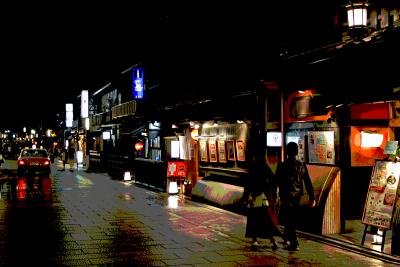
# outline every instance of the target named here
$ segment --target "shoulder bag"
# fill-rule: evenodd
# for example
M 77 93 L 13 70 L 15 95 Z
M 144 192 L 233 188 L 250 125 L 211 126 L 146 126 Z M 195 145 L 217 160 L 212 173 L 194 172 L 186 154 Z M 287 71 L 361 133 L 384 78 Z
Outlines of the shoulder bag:
M 252 196 L 251 192 L 247 203 L 247 207 L 249 208 L 262 207 L 267 207 L 269 206 L 269 202 L 268 202 L 267 198 L 264 193 L 262 193 L 257 196 Z

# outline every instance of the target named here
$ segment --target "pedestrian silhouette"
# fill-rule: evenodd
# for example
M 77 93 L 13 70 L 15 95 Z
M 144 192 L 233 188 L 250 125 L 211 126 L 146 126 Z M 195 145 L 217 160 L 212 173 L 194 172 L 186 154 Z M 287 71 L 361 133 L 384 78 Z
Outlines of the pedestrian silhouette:
M 63 147 L 60 154 L 60 158 L 62 162 L 63 166 L 63 169 L 61 170 L 65 170 L 65 166 L 67 161 L 67 157 L 68 157 L 66 148 L 65 147 L 64 145 Z
M 272 246 L 272 250 L 274 251 L 278 248 L 274 236 L 282 236 L 282 234 L 278 227 L 274 222 L 270 208 L 273 206 L 274 200 L 271 196 L 270 183 L 273 177 L 273 173 L 272 172 L 266 163 L 264 155 L 257 156 L 259 157 L 254 157 L 249 169 L 249 176 L 247 177 L 248 181 L 245 186 L 243 195 L 241 199 L 241 203 L 245 204 L 247 208 L 247 219 L 245 237 L 252 239 L 252 243 L 251 248 L 254 249 L 259 245 L 258 238 L 270 239 Z
M 279 190 L 279 196 L 281 203 L 279 213 L 279 218 L 280 222 L 284 227 L 284 248 L 290 250 L 298 250 L 299 243 L 297 239 L 296 230 L 299 217 L 301 216 L 300 212 L 300 199 L 303 189 L 303 180 L 311 202 L 312 202 L 311 207 L 315 207 L 314 193 L 311 180 L 308 173 L 306 166 L 301 162 L 296 159 L 298 152 L 298 145 L 293 142 L 289 142 L 286 147 L 286 160 L 278 164 L 275 176 L 275 182 Z
M 73 169 L 75 162 L 75 150 L 72 145 L 70 147 L 69 145 L 68 154 L 68 159 L 70 167 L 70 171 L 73 171 Z

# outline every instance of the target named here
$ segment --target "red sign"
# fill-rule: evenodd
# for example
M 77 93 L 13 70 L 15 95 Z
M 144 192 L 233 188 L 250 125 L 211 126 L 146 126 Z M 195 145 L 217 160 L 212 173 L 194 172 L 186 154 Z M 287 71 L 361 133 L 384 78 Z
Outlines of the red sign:
M 182 177 L 186 178 L 187 172 L 187 166 L 186 162 L 181 162 L 178 161 L 174 162 L 168 162 L 167 178 L 168 177 Z

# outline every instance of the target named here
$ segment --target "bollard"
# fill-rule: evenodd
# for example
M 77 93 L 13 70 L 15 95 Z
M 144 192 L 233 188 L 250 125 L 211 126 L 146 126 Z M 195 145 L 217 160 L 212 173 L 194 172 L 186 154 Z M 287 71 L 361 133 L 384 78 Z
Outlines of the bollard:
M 168 193 L 171 194 L 176 194 L 178 193 L 178 189 L 177 182 L 175 181 L 170 181 L 168 187 Z
M 124 181 L 130 181 L 131 179 L 131 175 L 129 171 L 125 171 L 124 176 Z

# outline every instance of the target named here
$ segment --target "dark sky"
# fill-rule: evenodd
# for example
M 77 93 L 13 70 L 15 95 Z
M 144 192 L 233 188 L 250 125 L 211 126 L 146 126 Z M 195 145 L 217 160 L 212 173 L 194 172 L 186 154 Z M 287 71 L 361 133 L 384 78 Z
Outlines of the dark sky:
M 93 92 L 105 85 L 123 70 L 137 63 L 141 63 L 148 69 L 151 78 L 165 83 L 172 72 L 180 83 L 175 87 L 183 89 L 199 90 L 210 81 L 222 84 L 241 75 L 258 77 L 273 69 L 272 62 L 283 49 L 300 50 L 304 47 L 320 46 L 336 33 L 333 29 L 333 14 L 342 8 L 339 1 L 288 1 L 259 1 L 255 3 L 231 1 L 217 4 L 213 1 L 183 1 L 179 4 L 175 1 L 131 1 L 121 5 L 113 1 L 95 1 L 83 4 L 79 1 L 52 2 L 44 3 L 34 2 L 10 4 L 1 9 L 1 73 L 1 112 L 0 129 L 38 119 L 43 120 L 53 117 L 54 113 L 63 111 L 65 103 L 76 97 L 83 88 Z

